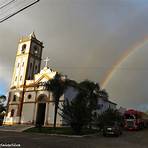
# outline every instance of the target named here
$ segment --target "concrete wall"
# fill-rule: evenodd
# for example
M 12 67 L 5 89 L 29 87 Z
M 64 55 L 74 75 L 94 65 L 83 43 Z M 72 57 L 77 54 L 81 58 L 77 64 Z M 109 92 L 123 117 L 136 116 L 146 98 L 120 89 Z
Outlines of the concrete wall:
M 33 121 L 34 111 L 35 103 L 24 103 L 23 106 L 22 115 L 21 119 L 21 123 L 32 123 Z

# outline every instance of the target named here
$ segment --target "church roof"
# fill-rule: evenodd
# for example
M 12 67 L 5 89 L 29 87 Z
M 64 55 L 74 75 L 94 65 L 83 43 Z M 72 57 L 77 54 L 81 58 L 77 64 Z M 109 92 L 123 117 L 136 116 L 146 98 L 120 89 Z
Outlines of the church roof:
M 57 72 L 56 71 L 52 71 L 50 68 L 46 67 L 44 67 L 40 72 L 40 73 L 35 75 L 35 81 L 38 82 L 42 80 L 43 78 L 47 78 L 45 79 L 49 80 L 53 79 Z
M 56 71 L 52 71 L 50 68 L 46 67 L 45 67 L 39 72 L 41 73 L 35 74 L 34 79 L 35 80 L 27 80 L 27 83 L 25 84 L 29 84 L 26 86 L 34 86 L 41 82 L 46 82 L 52 79 L 53 79 L 57 72 Z

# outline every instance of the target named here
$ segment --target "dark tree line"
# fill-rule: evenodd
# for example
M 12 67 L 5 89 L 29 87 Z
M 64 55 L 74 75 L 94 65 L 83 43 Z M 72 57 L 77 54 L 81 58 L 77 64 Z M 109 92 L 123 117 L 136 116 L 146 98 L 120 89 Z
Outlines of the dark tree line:
M 0 125 L 2 125 L 4 116 L 5 115 L 6 107 L 5 103 L 6 99 L 6 96 L 5 95 L 1 95 L 0 98 Z
M 98 98 L 102 98 L 108 101 L 109 97 L 109 96 L 105 89 L 101 89 L 98 83 L 94 83 L 93 81 L 86 80 L 79 83 L 75 81 L 67 79 L 62 75 L 59 73 L 57 73 L 54 78 L 54 79 L 49 80 L 46 84 L 46 88 L 51 92 L 52 92 L 54 104 L 55 104 L 54 115 L 54 128 L 56 128 L 57 119 L 58 109 L 61 111 L 60 114 L 63 118 L 66 124 L 70 125 L 74 132 L 78 134 L 80 134 L 83 128 L 91 128 L 93 122 L 94 122 L 99 126 L 101 126 L 109 121 L 121 120 L 121 117 L 117 111 L 112 110 L 108 110 L 101 115 L 99 115 L 95 116 L 93 111 L 97 110 L 98 104 Z M 67 98 L 64 102 L 62 108 L 59 108 L 59 104 L 60 98 L 64 93 L 64 91 L 70 86 L 71 86 L 75 88 L 78 92 L 78 93 L 75 98 L 71 100 L 72 99 Z

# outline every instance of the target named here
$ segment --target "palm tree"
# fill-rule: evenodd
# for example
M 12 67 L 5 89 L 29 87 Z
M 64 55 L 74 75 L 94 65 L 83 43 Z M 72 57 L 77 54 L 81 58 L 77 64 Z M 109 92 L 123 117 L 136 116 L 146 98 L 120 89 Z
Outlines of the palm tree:
M 89 104 L 90 107 L 94 107 L 92 106 L 96 105 L 98 96 L 100 89 L 100 87 L 98 83 L 94 83 L 94 82 L 87 80 L 85 80 L 79 83 L 79 87 L 80 91 L 83 91 L 86 95 L 86 99 L 88 100 Z
M 66 83 L 66 79 L 64 78 L 63 80 L 64 75 L 63 77 L 60 73 L 56 73 L 55 77 L 54 78 L 54 79 L 48 81 L 47 86 L 46 86 L 48 90 L 52 92 L 53 97 L 55 106 L 54 113 L 54 123 L 53 127 L 56 128 L 57 114 L 57 113 L 59 106 L 59 102 L 60 98 L 63 94 L 65 89 Z
M 91 128 L 92 116 L 93 118 L 92 114 L 93 116 L 93 111 L 96 110 L 97 106 L 99 93 L 100 89 L 100 87 L 98 83 L 95 83 L 91 81 L 87 80 L 80 82 L 79 85 L 80 92 L 83 92 L 85 94 L 85 98 L 88 106 L 90 119 L 90 126 Z

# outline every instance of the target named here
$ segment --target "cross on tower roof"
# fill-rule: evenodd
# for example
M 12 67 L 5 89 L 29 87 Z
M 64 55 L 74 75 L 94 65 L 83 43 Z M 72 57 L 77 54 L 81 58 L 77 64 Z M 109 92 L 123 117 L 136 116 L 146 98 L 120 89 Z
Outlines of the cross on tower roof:
M 48 67 L 48 62 L 51 60 L 47 57 L 44 61 L 45 61 L 45 67 Z

